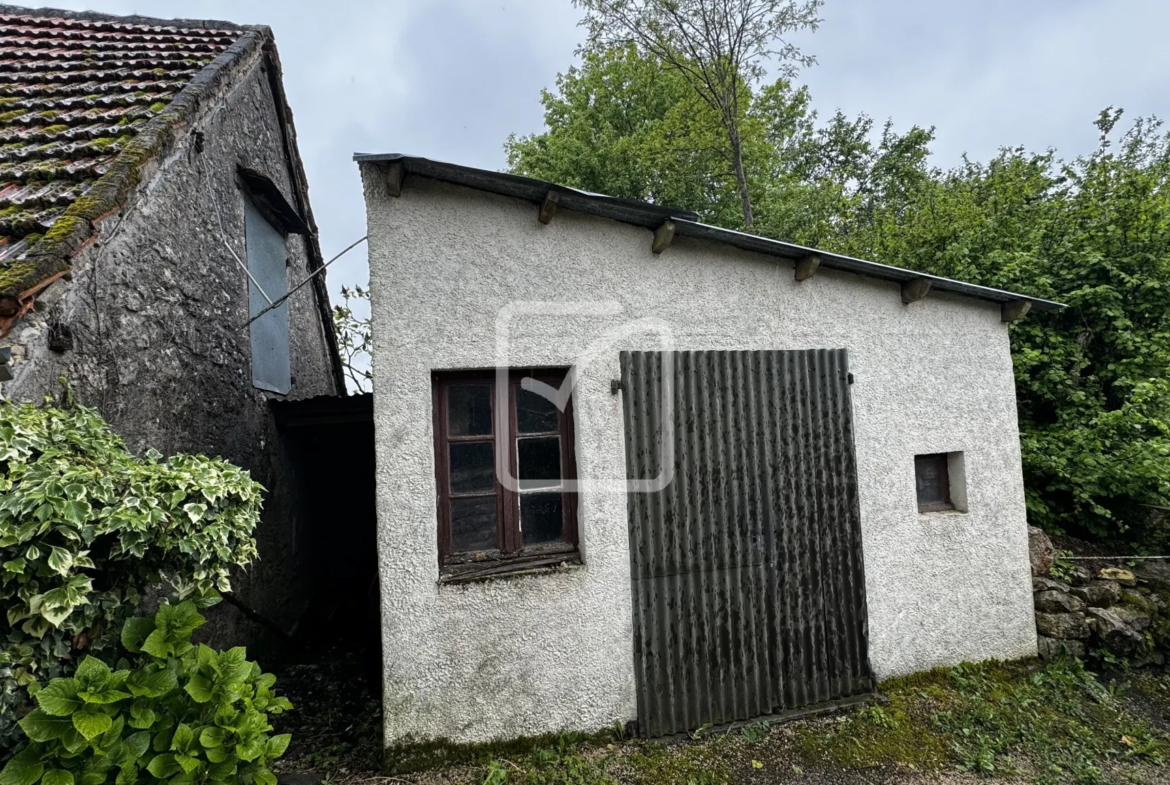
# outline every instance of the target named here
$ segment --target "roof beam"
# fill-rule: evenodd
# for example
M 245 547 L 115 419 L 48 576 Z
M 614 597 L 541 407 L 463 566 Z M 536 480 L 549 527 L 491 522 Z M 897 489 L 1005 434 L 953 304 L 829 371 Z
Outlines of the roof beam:
M 655 231 L 652 246 L 652 252 L 655 254 L 660 254 L 670 247 L 675 234 L 675 225 L 673 221 L 667 220 Z
M 806 281 L 815 275 L 819 268 L 821 260 L 819 256 L 815 254 L 809 254 L 797 262 L 795 268 L 795 281 Z
M 1001 307 L 1001 321 L 1006 323 L 1015 321 L 1023 318 L 1031 309 L 1031 302 L 1023 299 L 1003 303 Z
M 931 289 L 932 284 L 932 280 L 928 278 L 918 278 L 902 283 L 901 288 L 901 296 L 903 304 L 908 304 L 922 300 L 927 296 Z
M 538 212 L 538 221 L 545 225 L 549 224 L 557 209 L 559 202 L 559 195 L 556 191 L 548 190 Z
M 386 169 L 387 179 L 386 177 L 388 194 L 393 197 L 400 197 L 403 185 L 405 173 L 405 167 L 403 161 L 397 160 L 390 162 Z

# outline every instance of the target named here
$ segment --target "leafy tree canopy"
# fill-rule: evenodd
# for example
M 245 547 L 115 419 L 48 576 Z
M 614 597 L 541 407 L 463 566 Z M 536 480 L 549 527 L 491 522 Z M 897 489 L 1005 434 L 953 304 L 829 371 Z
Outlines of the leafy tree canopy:
M 756 233 L 886 263 L 1058 300 L 1071 306 L 1063 311 L 1033 315 L 1011 327 L 1028 506 L 1030 520 L 1049 529 L 1134 538 L 1138 526 L 1149 548 L 1151 506 L 1170 506 L 1170 180 L 1170 138 L 1157 120 L 1140 119 L 1121 132 L 1121 110 L 1106 109 L 1096 120 L 1101 142 L 1092 154 L 1065 161 L 1054 152 L 1004 149 L 986 164 L 965 159 L 950 171 L 929 166 L 933 129 L 914 127 L 901 134 L 888 122 L 878 132 L 871 118 L 837 113 L 821 122 L 806 90 L 781 80 L 749 92 L 740 103 L 744 163 L 752 196 Z M 735 176 L 719 135 L 718 117 L 686 87 L 676 71 L 628 47 L 585 52 L 582 64 L 559 77 L 555 91 L 543 93 L 546 131 L 506 141 L 509 167 L 515 172 L 588 190 L 696 210 L 706 222 L 742 230 Z

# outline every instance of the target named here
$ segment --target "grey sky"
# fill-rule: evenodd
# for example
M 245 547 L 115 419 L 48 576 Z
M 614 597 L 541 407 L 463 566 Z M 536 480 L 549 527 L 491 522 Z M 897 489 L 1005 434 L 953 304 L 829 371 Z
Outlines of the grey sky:
M 211 18 L 270 25 L 275 30 L 326 258 L 364 234 L 364 210 L 353 152 L 405 152 L 494 170 L 504 166 L 503 143 L 509 132 L 530 133 L 543 127 L 539 93 L 572 63 L 581 35 L 570 0 L 335 0 L 311 3 L 298 0 L 60 0 L 54 7 L 169 17 Z M 803 75 L 823 116 L 839 108 L 852 115 L 862 111 L 903 128 L 915 123 L 936 126 L 935 165 L 950 167 L 965 152 L 984 160 L 1001 146 L 1056 147 L 1066 158 L 1091 150 L 1097 139 L 1091 120 L 1108 104 L 1125 107 L 1128 117 L 1152 114 L 1170 117 L 1170 49 L 1163 40 L 1170 23 L 1170 4 L 1162 0 L 987 0 L 961 3 L 932 0 L 826 0 L 821 29 L 799 41 L 820 63 Z M 330 289 L 366 281 L 364 250 L 352 253 L 329 270 Z

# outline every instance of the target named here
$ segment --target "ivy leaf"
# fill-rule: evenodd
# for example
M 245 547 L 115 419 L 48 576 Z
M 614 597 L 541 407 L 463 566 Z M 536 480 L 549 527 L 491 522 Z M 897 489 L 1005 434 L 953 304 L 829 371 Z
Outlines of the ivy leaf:
M 37 692 L 35 698 L 40 708 L 50 715 L 58 717 L 67 717 L 79 709 L 83 703 L 78 698 L 79 686 L 76 679 L 60 679 L 53 681 L 48 685 Z
M 36 709 L 20 720 L 19 724 L 31 741 L 39 742 L 47 742 L 64 737 L 73 727 L 72 720 L 67 716 L 53 716 L 40 709 Z
M 193 503 L 184 504 L 182 509 L 186 512 L 192 523 L 196 523 L 200 521 L 207 510 L 207 506 L 201 503 Z
M 106 732 L 112 726 L 112 720 L 110 716 L 98 709 L 87 706 L 85 708 L 74 713 L 72 718 L 75 728 L 88 741 Z
M 35 785 L 41 778 L 44 768 L 37 754 L 32 750 L 26 750 L 11 759 L 0 773 L 0 785 Z
M 74 775 L 69 771 L 62 769 L 53 769 L 45 772 L 41 781 L 43 785 L 74 785 Z
M 78 526 L 84 525 L 92 516 L 92 507 L 87 501 L 71 500 L 63 504 L 62 514 L 65 520 Z
M 71 553 L 60 547 L 56 546 L 51 546 L 49 556 L 47 561 L 50 568 L 62 576 L 67 577 L 69 572 L 73 565 L 73 557 Z
M 279 734 L 268 739 L 265 755 L 270 759 L 275 759 L 281 757 L 288 747 L 291 740 L 291 734 Z

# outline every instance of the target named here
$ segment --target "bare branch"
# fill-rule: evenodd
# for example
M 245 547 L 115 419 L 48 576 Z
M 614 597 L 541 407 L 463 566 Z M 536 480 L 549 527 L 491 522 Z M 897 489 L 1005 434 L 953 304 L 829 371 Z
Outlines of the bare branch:
M 679 72 L 699 97 L 719 115 L 723 124 L 742 201 L 745 227 L 752 228 L 752 212 L 742 157 L 739 124 L 746 109 L 740 91 L 755 86 L 766 74 L 769 63 L 789 78 L 799 68 L 815 61 L 783 36 L 799 30 L 816 29 L 820 21 L 816 14 L 824 0 L 574 0 L 574 4 L 586 12 L 581 24 L 587 29 L 590 46 L 609 46 L 632 43 L 641 52 L 650 55 Z

